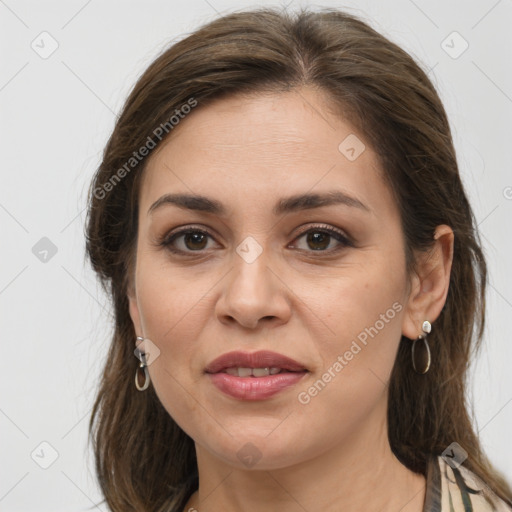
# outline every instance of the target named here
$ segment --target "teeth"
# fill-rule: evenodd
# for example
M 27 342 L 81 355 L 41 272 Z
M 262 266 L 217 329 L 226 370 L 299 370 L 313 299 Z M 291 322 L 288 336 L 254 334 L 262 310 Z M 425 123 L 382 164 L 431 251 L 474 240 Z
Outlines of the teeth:
M 252 369 L 250 368 L 238 368 L 238 376 L 241 377 L 250 377 L 252 373 Z
M 230 375 L 235 376 L 246 378 L 247 377 L 262 377 L 272 375 L 287 371 L 277 367 L 254 368 L 234 367 L 230 368 L 226 368 L 225 372 Z
M 266 368 L 254 368 L 252 371 L 253 376 L 257 377 L 261 377 L 266 376 L 270 374 L 270 370 L 267 366 Z

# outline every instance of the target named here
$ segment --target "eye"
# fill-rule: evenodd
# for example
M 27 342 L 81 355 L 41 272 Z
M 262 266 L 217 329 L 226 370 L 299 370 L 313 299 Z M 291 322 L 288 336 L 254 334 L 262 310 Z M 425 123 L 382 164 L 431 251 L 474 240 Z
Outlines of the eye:
M 172 233 L 159 242 L 159 245 L 166 247 L 170 251 L 174 253 L 200 252 L 205 249 L 208 237 L 213 238 L 207 231 L 196 229 L 189 227 Z M 178 239 L 182 238 L 181 243 L 182 241 L 181 247 L 176 247 L 175 243 Z
M 301 251 L 330 253 L 338 251 L 347 246 L 353 247 L 351 240 L 340 231 L 326 225 L 312 227 L 302 232 L 294 241 L 306 237 L 306 242 L 311 250 L 305 249 L 300 249 Z M 189 226 L 189 227 L 179 230 L 164 237 L 158 243 L 158 245 L 164 247 L 174 254 L 199 253 L 203 252 L 207 247 L 208 238 L 214 238 L 209 232 Z M 337 241 L 337 247 L 329 248 L 333 238 Z
M 340 231 L 334 228 L 324 225 L 320 226 L 315 226 L 308 229 L 299 235 L 295 240 L 298 240 L 305 237 L 307 246 L 316 252 L 324 252 L 329 253 L 337 251 L 347 246 L 353 247 L 352 242 Z M 331 244 L 333 238 L 338 242 L 337 247 L 329 249 L 328 248 Z

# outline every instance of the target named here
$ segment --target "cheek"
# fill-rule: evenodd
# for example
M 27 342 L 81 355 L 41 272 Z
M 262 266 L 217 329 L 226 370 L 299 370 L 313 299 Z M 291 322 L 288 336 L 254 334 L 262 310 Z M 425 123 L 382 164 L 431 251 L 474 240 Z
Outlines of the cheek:
M 177 344 L 185 337 L 194 339 L 201 326 L 200 321 L 201 301 L 208 290 L 208 284 L 199 279 L 194 279 L 191 273 L 161 263 L 161 256 L 148 256 L 140 260 L 137 277 L 137 293 L 145 335 L 163 348 Z
M 194 399 L 194 382 L 192 377 L 197 374 L 198 344 L 207 319 L 207 295 L 215 281 L 209 278 L 201 279 L 190 279 L 191 272 L 183 272 L 157 262 L 157 258 L 148 256 L 139 259 L 137 273 L 137 293 L 139 309 L 144 335 L 159 348 L 159 355 L 148 368 L 153 387 L 162 403 L 171 416 L 179 423 L 179 419 L 194 413 L 197 403 Z
M 325 371 L 329 369 L 338 375 L 344 374 L 349 388 L 353 385 L 364 386 L 364 382 L 368 377 L 388 382 L 401 337 L 403 311 L 405 307 L 404 300 L 405 275 L 399 268 L 400 263 L 399 254 L 390 254 L 385 257 L 376 253 L 374 258 L 367 254 L 365 263 L 347 273 L 347 277 L 339 281 L 338 286 L 331 286 L 322 296 L 326 322 L 331 334 L 325 337 L 320 349 Z M 338 373 L 332 368 L 337 361 Z M 340 371 L 340 363 L 344 368 Z M 341 355 L 342 361 L 337 360 Z

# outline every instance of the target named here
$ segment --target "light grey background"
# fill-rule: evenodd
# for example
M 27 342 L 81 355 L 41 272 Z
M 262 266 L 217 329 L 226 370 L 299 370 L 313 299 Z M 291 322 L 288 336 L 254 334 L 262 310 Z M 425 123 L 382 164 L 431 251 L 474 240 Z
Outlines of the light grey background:
M 124 99 L 141 72 L 165 46 L 220 14 L 238 9 L 284 3 L 220 0 L 156 1 L 32 1 L 0 0 L 1 67 L 0 71 L 1 145 L 0 219 L 2 228 L 2 263 L 0 267 L 1 354 L 0 439 L 0 511 L 64 511 L 93 509 L 100 496 L 87 443 L 87 425 L 97 379 L 111 333 L 109 307 L 84 259 L 85 192 Z M 512 211 L 511 129 L 512 97 L 512 4 L 511 0 L 453 1 L 400 0 L 376 1 L 328 2 L 314 5 L 342 7 L 361 16 L 421 61 L 440 92 L 450 118 L 461 170 L 482 234 L 489 265 L 488 318 L 484 351 L 472 370 L 476 425 L 490 459 L 512 480 L 512 343 L 509 319 L 512 315 L 511 229 Z M 44 253 L 47 236 L 57 251 Z M 308 3 L 291 0 L 289 10 Z M 59 47 L 48 56 L 53 44 Z

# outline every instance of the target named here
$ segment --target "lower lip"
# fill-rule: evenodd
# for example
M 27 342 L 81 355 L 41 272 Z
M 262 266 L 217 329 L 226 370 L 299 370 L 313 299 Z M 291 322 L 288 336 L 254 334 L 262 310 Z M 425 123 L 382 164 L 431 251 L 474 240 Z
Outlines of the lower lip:
M 210 378 L 212 382 L 219 390 L 232 397 L 243 400 L 264 400 L 292 386 L 302 379 L 307 372 L 288 372 L 261 377 L 242 377 L 234 376 L 224 373 L 207 374 Z

